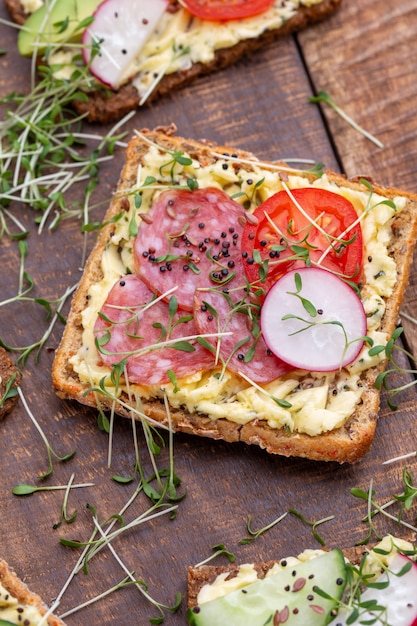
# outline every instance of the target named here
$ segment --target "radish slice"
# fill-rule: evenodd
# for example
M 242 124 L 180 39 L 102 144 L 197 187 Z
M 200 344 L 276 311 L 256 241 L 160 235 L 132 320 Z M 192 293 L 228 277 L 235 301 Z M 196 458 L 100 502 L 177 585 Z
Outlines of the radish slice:
M 99 53 L 91 60 L 90 72 L 105 84 L 115 89 L 119 87 L 123 80 L 129 78 L 127 74 L 129 66 L 145 44 L 168 6 L 168 0 L 105 0 L 98 7 L 94 14 L 94 22 L 85 31 L 83 37 L 83 53 L 85 64 L 90 64 L 93 43 L 99 43 Z
M 374 624 L 375 626 L 388 624 L 398 626 L 417 626 L 417 565 L 403 554 L 397 554 L 390 565 L 390 571 L 395 573 L 384 574 L 378 578 L 378 583 L 389 580 L 389 585 L 383 589 L 367 588 L 361 595 L 361 604 L 375 599 L 379 606 L 386 607 L 386 612 L 360 610 L 360 616 L 353 622 L 348 619 L 353 611 L 341 611 L 334 620 L 334 626 L 346 626 L 346 624 Z M 403 575 L 397 575 L 407 563 L 412 563 L 411 569 Z
M 365 311 L 361 302 L 351 287 L 333 274 L 325 270 L 317 268 L 304 268 L 289 272 L 276 282 L 267 293 L 261 312 L 261 327 L 266 344 L 275 355 L 296 368 L 312 371 L 333 371 L 350 363 L 358 356 L 363 344 L 362 336 L 366 335 L 367 328 Z M 312 314 L 304 307 L 303 302 L 308 307 L 313 306 Z

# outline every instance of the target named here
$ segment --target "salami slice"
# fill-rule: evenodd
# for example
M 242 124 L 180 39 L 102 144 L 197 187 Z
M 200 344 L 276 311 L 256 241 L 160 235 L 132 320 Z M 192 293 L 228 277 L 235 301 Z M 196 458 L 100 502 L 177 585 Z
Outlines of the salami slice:
M 213 265 L 213 260 L 226 259 L 232 247 L 240 247 L 240 238 L 245 220 L 245 210 L 221 190 L 214 188 L 192 190 L 167 190 L 160 195 L 141 224 L 135 242 L 134 251 L 136 272 L 149 287 L 163 293 L 174 287 L 178 287 L 175 293 L 180 307 L 186 310 L 192 311 L 194 294 L 197 282 L 201 285 L 206 280 L 210 283 L 208 274 Z
M 185 339 L 189 337 L 195 337 L 197 331 L 191 315 L 175 310 L 173 297 L 169 303 L 162 301 L 153 302 L 154 294 L 136 275 L 126 275 L 113 286 L 96 322 L 94 331 L 99 343 L 102 360 L 110 367 L 127 358 L 127 371 L 129 380 L 138 384 L 151 385 L 169 382 L 168 370 L 172 370 L 178 379 L 188 376 L 198 371 L 212 367 L 214 360 L 212 354 L 193 339 Z M 166 342 L 176 339 L 180 342 L 176 347 L 166 347 Z
M 241 372 L 256 383 L 265 384 L 284 374 L 295 369 L 274 355 L 267 347 L 261 334 L 259 323 L 260 306 L 246 287 L 242 263 L 237 255 L 233 277 L 225 287 L 215 287 L 197 286 L 194 302 L 194 317 L 197 328 L 201 334 L 220 333 L 231 333 L 216 337 L 207 337 L 207 341 L 217 349 L 223 362 L 227 364 L 228 369 L 236 373 Z

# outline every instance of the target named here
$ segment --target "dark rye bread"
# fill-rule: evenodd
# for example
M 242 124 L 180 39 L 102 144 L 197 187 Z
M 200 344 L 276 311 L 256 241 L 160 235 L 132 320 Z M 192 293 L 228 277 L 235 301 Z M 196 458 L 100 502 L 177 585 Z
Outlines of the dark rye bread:
M 18 602 L 24 606 L 32 606 L 37 608 L 42 616 L 46 614 L 48 610 L 41 597 L 37 594 L 32 592 L 22 580 L 17 575 L 4 560 L 0 559 L 0 583 Z M 65 623 L 57 616 L 50 614 L 45 622 L 49 626 L 65 626 Z M 19 616 L 15 624 L 26 624 L 24 611 Z M 0 622 L 1 620 L 1 610 L 3 598 L 0 595 Z M 11 623 L 7 620 L 7 624 Z
M 147 99 L 148 103 L 173 92 L 193 82 L 199 77 L 225 68 L 241 58 L 267 46 L 281 37 L 305 28 L 311 24 L 326 19 L 341 5 L 341 0 L 323 0 L 320 4 L 304 7 L 300 7 L 296 14 L 286 22 L 278 29 L 265 31 L 259 38 L 253 38 L 242 41 L 230 48 L 221 49 L 216 52 L 214 60 L 207 64 L 196 63 L 186 70 L 164 76 Z M 103 86 L 98 86 L 96 90 L 88 93 L 88 102 L 77 101 L 74 105 L 78 112 L 86 115 L 89 122 L 107 123 L 114 122 L 139 106 L 140 97 L 134 86 L 130 83 L 126 83 L 117 92 Z M 23 24 L 26 17 L 19 0 L 4 0 L 13 19 L 19 24 Z M 174 0 L 171 4 L 171 10 L 176 10 L 180 5 Z
M 190 608 L 197 606 L 197 601 L 198 595 L 203 586 L 207 584 L 212 584 L 219 575 L 229 571 L 228 580 L 236 576 L 239 570 L 239 565 L 234 564 L 223 566 L 205 565 L 198 567 L 189 566 L 187 574 L 187 603 Z M 363 557 L 372 547 L 353 546 L 342 550 L 344 557 L 353 565 L 359 565 Z M 268 571 L 279 561 L 277 560 L 254 563 L 254 567 L 260 579 L 264 578 Z M 409 539 L 412 543 L 415 539 L 415 537 Z
M 17 394 L 6 398 L 6 393 L 11 383 L 11 389 L 15 389 L 20 384 L 20 374 L 18 369 L 8 355 L 7 351 L 2 347 L 0 347 L 0 420 L 13 409 L 16 404 L 18 398 Z
M 321 461 L 354 462 L 360 459 L 368 450 L 373 440 L 379 408 L 379 393 L 374 385 L 375 377 L 385 368 L 382 363 L 362 373 L 361 380 L 364 389 L 362 399 L 354 413 L 343 426 L 330 432 L 312 436 L 302 433 L 289 433 L 283 428 L 271 428 L 264 420 L 256 420 L 242 425 L 223 419 L 212 419 L 204 415 L 172 409 L 171 415 L 173 430 L 216 439 L 258 445 L 269 453 L 307 458 Z M 111 237 L 113 225 L 108 221 L 123 210 L 123 195 L 115 195 L 104 221 L 108 224 L 101 231 L 95 247 L 87 262 L 83 276 L 73 300 L 70 312 L 60 346 L 56 353 L 52 375 L 57 394 L 64 399 L 74 399 L 91 406 L 96 406 L 96 399 L 93 393 L 85 395 L 86 390 L 68 360 L 82 347 L 82 313 L 88 302 L 88 293 L 90 286 L 102 278 L 101 261 L 102 253 Z M 407 207 L 397 215 L 392 225 L 393 238 L 388 252 L 397 262 L 397 281 L 392 297 L 387 301 L 381 329 L 391 335 L 396 326 L 400 306 L 408 279 L 413 247 L 417 233 L 417 196 L 394 189 L 386 189 L 373 185 L 374 191 L 390 199 L 399 195 L 407 197 Z M 254 155 L 228 147 L 176 137 L 172 134 L 174 128 L 153 131 L 145 130 L 141 131 L 148 139 L 169 150 L 181 150 L 205 164 L 213 163 L 218 159 L 212 152 L 234 154 L 240 158 L 256 160 Z M 137 168 L 148 149 L 148 143 L 139 137 L 134 137 L 127 148 L 126 160 L 119 183 L 119 190 L 126 190 L 136 183 Z M 163 403 L 159 400 L 144 403 L 144 410 L 149 417 L 168 427 L 168 419 Z M 360 182 L 347 179 L 340 174 L 328 172 L 329 178 L 341 186 L 356 189 L 367 190 Z M 107 410 L 111 408 L 112 401 L 100 396 L 101 407 Z M 115 411 L 127 417 L 129 412 L 118 405 Z M 240 164 L 243 169 L 250 169 L 250 165 Z M 122 399 L 128 401 L 127 395 Z

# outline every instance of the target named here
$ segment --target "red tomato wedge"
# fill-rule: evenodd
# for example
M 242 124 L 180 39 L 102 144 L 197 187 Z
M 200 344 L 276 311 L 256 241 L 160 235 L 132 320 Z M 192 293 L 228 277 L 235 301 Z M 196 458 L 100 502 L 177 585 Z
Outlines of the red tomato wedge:
M 273 4 L 274 0 L 182 0 L 181 4 L 187 8 L 190 13 L 202 19 L 217 21 L 226 21 L 250 17 L 264 12 Z
M 286 190 L 276 193 L 258 207 L 253 214 L 257 222 L 246 224 L 242 235 L 242 256 L 246 277 L 250 283 L 267 291 L 281 276 L 291 270 L 311 266 L 326 269 L 334 273 L 340 278 L 357 283 L 361 277 L 362 269 L 363 246 L 361 228 L 359 223 L 350 228 L 357 220 L 358 216 L 351 202 L 339 194 L 322 189 L 310 187 L 292 190 L 290 195 Z

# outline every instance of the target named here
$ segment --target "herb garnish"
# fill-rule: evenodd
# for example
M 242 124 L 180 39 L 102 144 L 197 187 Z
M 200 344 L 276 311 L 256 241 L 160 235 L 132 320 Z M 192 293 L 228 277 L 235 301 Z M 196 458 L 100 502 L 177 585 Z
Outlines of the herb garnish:
M 310 521 L 305 518 L 298 510 L 291 508 L 288 512 L 296 516 L 303 522 L 312 528 L 312 533 L 314 538 L 323 546 L 325 545 L 325 541 L 319 534 L 316 529 L 320 525 L 332 520 L 336 517 L 334 515 L 328 516 L 319 520 L 315 521 Z
M 395 495 L 385 503 L 381 505 L 375 499 L 375 492 L 372 479 L 367 491 L 360 488 L 351 488 L 351 494 L 355 497 L 367 501 L 367 514 L 361 521 L 368 523 L 368 531 L 365 537 L 355 545 L 363 545 L 369 542 L 374 535 L 379 541 L 381 537 L 373 521 L 374 517 L 378 514 L 382 515 L 404 527 L 417 533 L 417 528 L 412 524 L 404 520 L 404 513 L 410 512 L 411 508 L 415 501 L 417 494 L 417 489 L 413 484 L 413 477 L 410 471 L 404 466 L 402 477 L 404 490 L 400 493 Z M 387 509 L 392 508 L 395 504 L 399 505 L 397 514 L 390 513 Z
M 247 530 L 250 536 L 242 539 L 237 543 L 244 545 L 252 542 L 256 540 L 259 536 L 267 531 L 273 527 L 281 521 L 287 516 L 288 512 L 285 512 L 273 521 L 267 525 L 257 530 L 253 530 L 251 526 L 252 522 L 252 515 L 248 516 L 247 526 Z
M 235 562 L 235 555 L 227 549 L 223 543 L 219 543 L 211 547 L 215 551 L 211 556 L 200 562 L 193 567 L 197 568 L 207 564 L 207 563 L 211 561 L 218 556 L 223 555 L 227 557 L 230 562 Z
M 59 456 L 53 449 L 35 417 L 32 412 L 21 389 L 22 388 L 18 388 L 19 397 L 26 411 L 40 435 L 46 447 L 49 464 L 48 470 L 43 474 L 38 477 L 39 481 L 45 479 L 51 475 L 53 471 L 53 458 L 54 458 L 62 462 L 65 462 L 69 460 L 75 455 L 75 451 L 72 452 L 64 456 Z
M 319 103 L 323 102 L 327 104 L 341 117 L 356 130 L 367 138 L 371 140 L 374 144 L 381 148 L 384 147 L 382 143 L 372 135 L 361 127 L 337 105 L 328 93 L 324 91 L 320 91 L 317 96 L 309 97 L 309 102 L 314 103 Z

